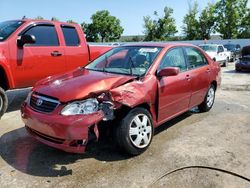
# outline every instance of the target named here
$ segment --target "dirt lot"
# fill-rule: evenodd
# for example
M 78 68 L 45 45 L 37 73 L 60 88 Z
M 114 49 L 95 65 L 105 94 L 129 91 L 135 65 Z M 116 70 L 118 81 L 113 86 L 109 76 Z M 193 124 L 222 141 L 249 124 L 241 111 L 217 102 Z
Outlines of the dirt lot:
M 186 113 L 181 116 L 170 121 L 156 130 L 156 134 L 150 147 L 145 153 L 139 156 L 131 158 L 119 152 L 115 146 L 109 141 L 93 144 L 88 148 L 88 152 L 82 155 L 68 154 L 46 146 L 37 142 L 29 136 L 27 134 L 20 119 L 19 106 L 26 96 L 29 90 L 22 90 L 9 92 L 9 97 L 11 104 L 7 112 L 0 121 L 0 187 L 123 187 L 207 187 L 250 187 L 250 182 L 243 178 L 250 178 L 250 73 L 235 73 L 233 64 L 226 68 L 222 68 L 223 72 L 222 88 L 217 92 L 216 101 L 213 109 L 208 113 L 199 113 L 195 110 Z M 166 175 L 168 171 L 174 170 L 181 167 L 188 167 L 170 174 Z M 212 167 L 216 169 L 201 168 L 196 166 L 208 167 Z M 217 167 L 218 168 L 226 171 L 216 171 Z M 235 174 L 241 175 L 240 177 Z

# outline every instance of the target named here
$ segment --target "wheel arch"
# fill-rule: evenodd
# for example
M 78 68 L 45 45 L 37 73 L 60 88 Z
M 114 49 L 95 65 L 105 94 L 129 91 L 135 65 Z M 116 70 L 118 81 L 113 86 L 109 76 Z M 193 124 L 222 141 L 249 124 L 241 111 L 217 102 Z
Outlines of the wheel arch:
M 211 86 L 212 84 L 215 88 L 216 91 L 217 89 L 217 81 L 213 80 L 211 83 Z
M 155 107 L 146 102 L 142 103 L 141 103 L 135 106 L 132 106 L 122 105 L 122 107 L 118 109 L 116 113 L 116 117 L 123 117 L 127 114 L 128 114 L 129 111 L 135 108 L 143 108 L 147 110 L 150 114 L 152 116 L 152 120 L 154 127 L 156 124 L 156 118 L 157 118 L 156 116 Z
M 10 84 L 8 79 L 7 74 L 4 68 L 0 65 L 0 88 L 1 86 L 4 90 L 8 90 L 10 88 Z

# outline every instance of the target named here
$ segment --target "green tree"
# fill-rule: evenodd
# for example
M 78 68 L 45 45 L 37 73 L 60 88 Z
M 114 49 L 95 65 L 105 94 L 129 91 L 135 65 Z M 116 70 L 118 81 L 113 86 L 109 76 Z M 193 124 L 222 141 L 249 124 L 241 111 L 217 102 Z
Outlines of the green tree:
M 200 28 L 198 17 L 198 12 L 199 14 L 198 8 L 198 4 L 196 0 L 194 3 L 194 4 L 189 3 L 189 8 L 188 12 L 184 17 L 183 21 L 184 25 L 182 27 L 183 33 L 185 37 L 185 39 L 190 40 L 194 40 L 201 39 Z
M 65 21 L 68 23 L 77 24 L 77 22 L 75 22 L 75 21 L 70 19 L 70 20 Z
M 249 28 L 250 24 L 250 8 L 247 8 L 246 14 L 243 16 L 241 24 L 239 30 L 238 38 L 250 38 L 250 26 Z
M 216 18 L 217 20 L 216 31 L 220 33 L 224 39 L 226 39 L 237 38 L 242 32 L 246 32 L 246 29 L 249 27 L 249 23 L 244 19 L 246 19 L 247 9 L 248 11 L 247 4 L 248 0 L 220 0 L 220 1 L 216 3 Z M 246 25 L 244 24 L 248 24 L 248 25 Z M 248 19 L 249 21 L 249 16 Z
M 199 28 L 200 38 L 203 39 L 210 39 L 211 37 L 211 32 L 212 34 L 215 30 L 215 24 L 216 20 L 215 13 L 215 8 L 216 8 L 215 4 L 208 4 L 202 11 L 200 15 L 198 23 L 199 23 Z
M 95 27 L 94 27 L 92 23 L 88 24 L 84 22 L 81 25 L 82 28 L 86 36 L 85 36 L 87 41 L 90 42 L 98 42 L 99 40 L 98 32 L 97 32 Z
M 110 15 L 109 11 L 105 10 L 101 10 L 103 11 L 98 11 L 94 14 L 91 16 L 92 23 L 88 24 L 84 23 L 82 25 L 86 34 L 87 38 L 88 38 L 91 40 L 97 41 L 99 39 L 103 42 L 113 41 L 120 38 L 124 30 L 120 24 L 120 20 L 115 17 Z
M 59 21 L 59 19 L 55 17 L 53 17 L 52 16 L 51 21 Z
M 157 19 L 153 19 L 149 16 L 146 16 L 142 19 L 144 19 L 144 27 L 145 41 L 150 41 L 169 40 L 172 36 L 173 38 L 174 34 L 178 32 L 176 28 L 175 21 L 176 20 L 172 17 L 173 11 L 173 9 L 168 7 L 165 7 L 164 10 L 164 15 L 163 17 L 159 17 L 157 12 L 155 10 L 154 15 L 156 18 Z
M 44 19 L 42 16 L 38 16 L 34 19 L 39 20 L 44 20 Z

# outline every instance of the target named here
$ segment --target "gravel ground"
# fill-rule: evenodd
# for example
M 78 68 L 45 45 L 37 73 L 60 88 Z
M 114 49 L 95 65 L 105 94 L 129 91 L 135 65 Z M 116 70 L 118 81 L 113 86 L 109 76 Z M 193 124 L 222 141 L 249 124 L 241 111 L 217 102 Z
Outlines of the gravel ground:
M 250 179 L 250 102 L 249 88 L 250 73 L 235 73 L 233 63 L 226 68 L 222 68 L 222 86 L 217 92 L 215 104 L 212 110 L 207 113 L 199 113 L 195 110 L 190 111 L 166 123 L 157 129 L 152 144 L 146 152 L 139 156 L 132 158 L 120 152 L 111 141 L 103 141 L 91 144 L 85 154 L 68 154 L 46 146 L 37 142 L 27 134 L 22 123 L 19 110 L 21 102 L 25 99 L 29 89 L 13 91 L 9 92 L 10 108 L 0 121 L 0 179 L 1 187 L 123 187 L 185 187 L 189 188 L 212 187 L 250 187 L 250 182 L 243 177 Z M 166 173 L 182 167 L 189 167 L 178 171 L 168 174 Z

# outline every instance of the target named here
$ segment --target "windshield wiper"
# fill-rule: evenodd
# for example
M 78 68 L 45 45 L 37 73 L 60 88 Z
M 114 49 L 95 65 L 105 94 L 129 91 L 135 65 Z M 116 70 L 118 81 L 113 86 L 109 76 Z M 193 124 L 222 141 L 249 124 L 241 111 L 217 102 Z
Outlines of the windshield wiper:
M 103 72 L 107 72 L 106 71 L 105 69 L 108 63 L 108 58 L 106 54 L 105 56 L 105 63 L 103 68 Z
M 132 65 L 134 69 L 135 67 L 134 62 L 131 56 L 129 56 L 130 70 L 130 76 L 131 74 L 133 77 Z

